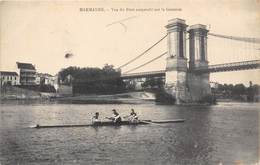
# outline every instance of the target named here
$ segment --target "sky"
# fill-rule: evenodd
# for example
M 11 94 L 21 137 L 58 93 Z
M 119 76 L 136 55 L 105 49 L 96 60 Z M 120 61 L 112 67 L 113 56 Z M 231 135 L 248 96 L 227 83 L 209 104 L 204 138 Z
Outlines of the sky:
M 5 71 L 16 71 L 16 61 L 32 63 L 35 65 L 38 72 L 49 73 L 54 75 L 61 69 L 69 66 L 90 67 L 102 67 L 107 63 L 118 67 L 141 53 L 156 42 L 166 34 L 166 30 L 165 26 L 170 19 L 177 18 L 185 19 L 187 25 L 200 24 L 205 24 L 211 33 L 244 37 L 260 38 L 260 0 L 231 0 L 227 1 L 221 0 L 187 0 L 155 1 L 151 0 L 149 1 L 90 1 L 86 2 L 80 1 L 39 1 L 35 2 L 25 1 L 4 1 L 0 2 L 0 70 Z M 260 45 L 220 39 L 208 36 L 208 54 L 209 64 L 217 64 L 221 63 L 260 59 Z M 260 70 L 213 73 L 210 76 L 210 80 L 221 83 L 243 83 L 247 85 L 249 81 L 260 84 Z M 122 69 L 123 72 L 133 68 L 167 51 L 167 42 L 164 40 L 144 56 L 128 66 Z M 136 72 L 160 70 L 165 69 L 166 57 L 164 57 L 140 69 L 135 71 Z M 102 8 L 104 11 L 82 11 L 83 8 Z M 129 20 L 123 21 L 123 25 L 115 22 L 131 17 Z M 65 53 L 71 53 L 74 55 L 70 58 L 65 58 Z M 188 50 L 186 56 L 189 57 Z

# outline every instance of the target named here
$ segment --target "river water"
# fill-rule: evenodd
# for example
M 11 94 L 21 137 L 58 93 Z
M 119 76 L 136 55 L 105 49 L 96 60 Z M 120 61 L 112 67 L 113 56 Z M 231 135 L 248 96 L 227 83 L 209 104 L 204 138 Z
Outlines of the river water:
M 257 163 L 259 156 L 259 108 L 260 104 L 238 103 L 222 103 L 212 106 L 179 106 L 157 105 L 153 103 L 135 104 L 101 104 L 97 105 L 91 104 L 67 104 L 43 103 L 28 103 L 11 102 L 7 103 L 2 103 L 0 108 L 0 164 L 69 164 L 133 164 L 162 165 L 179 164 L 234 164 L 238 163 L 249 164 Z M 141 119 L 162 120 L 183 118 L 187 120 L 183 123 L 153 124 L 134 126 L 104 127 L 94 128 L 90 127 L 37 129 L 29 128 L 29 126 L 36 124 L 46 125 L 65 124 L 88 124 L 94 112 L 99 111 L 102 117 L 111 116 L 112 108 L 116 108 L 121 115 L 127 115 L 132 107 L 135 109 Z

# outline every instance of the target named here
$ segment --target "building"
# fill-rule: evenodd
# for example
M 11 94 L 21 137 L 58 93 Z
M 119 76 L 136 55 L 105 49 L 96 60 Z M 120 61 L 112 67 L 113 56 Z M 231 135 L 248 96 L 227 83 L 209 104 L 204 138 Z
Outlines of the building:
M 0 84 L 1 86 L 6 84 L 13 85 L 19 85 L 19 77 L 17 73 L 15 72 L 4 71 L 0 71 Z
M 20 77 L 20 84 L 23 85 L 34 85 L 36 84 L 35 80 L 36 82 L 36 71 L 35 66 L 30 63 L 23 63 L 17 62 L 17 66 Z
M 64 80 L 59 80 L 60 82 L 58 83 L 65 85 L 72 85 L 72 83 L 74 79 L 72 75 L 70 74 L 68 74 L 65 78 Z
M 54 85 L 53 85 L 56 91 L 57 91 L 57 90 L 59 87 L 59 77 L 57 73 L 54 77 Z
M 36 78 L 35 83 L 38 85 L 42 84 L 46 85 L 50 85 L 54 86 L 55 81 L 55 77 L 47 73 L 36 73 Z
M 216 89 L 218 88 L 219 83 L 217 82 L 210 82 L 210 87 Z

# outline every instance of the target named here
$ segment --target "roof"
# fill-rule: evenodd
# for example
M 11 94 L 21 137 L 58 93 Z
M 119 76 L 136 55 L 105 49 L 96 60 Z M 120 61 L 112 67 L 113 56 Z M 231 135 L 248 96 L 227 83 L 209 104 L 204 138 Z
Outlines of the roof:
M 35 70 L 35 67 L 30 63 L 23 63 L 17 62 L 17 67 L 20 69 L 31 69 Z
M 36 73 L 36 75 L 41 77 L 42 76 L 51 77 L 55 77 L 47 73 Z
M 0 74 L 6 76 L 17 76 L 19 75 L 15 72 L 4 71 L 0 71 Z

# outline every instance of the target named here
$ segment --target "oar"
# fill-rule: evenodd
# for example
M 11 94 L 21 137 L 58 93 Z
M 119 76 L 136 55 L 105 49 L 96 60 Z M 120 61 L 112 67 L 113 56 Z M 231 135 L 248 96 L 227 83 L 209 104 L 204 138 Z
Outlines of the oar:
M 163 126 L 160 124 L 168 123 L 172 123 L 183 122 L 186 120 L 182 119 L 177 119 L 175 120 L 168 120 L 156 121 L 152 122 L 154 121 L 141 120 L 139 121 L 146 123 L 151 124 Z
M 140 120 L 140 122 L 147 123 L 148 124 L 152 124 L 161 126 L 163 126 L 157 123 L 155 123 L 148 121 Z

